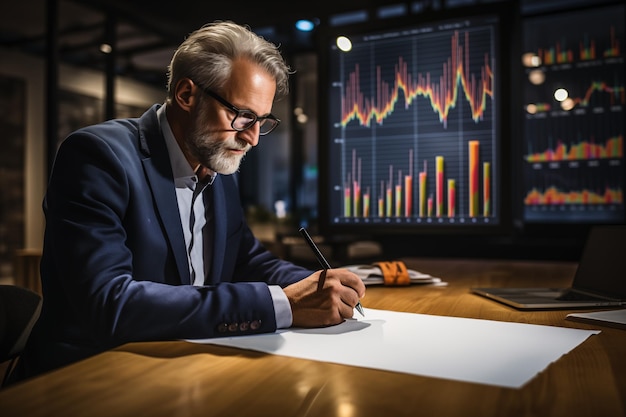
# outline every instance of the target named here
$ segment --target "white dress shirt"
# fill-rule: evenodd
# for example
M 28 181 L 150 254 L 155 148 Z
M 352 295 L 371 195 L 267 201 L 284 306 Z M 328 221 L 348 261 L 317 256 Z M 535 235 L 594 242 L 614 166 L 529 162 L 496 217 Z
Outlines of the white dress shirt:
M 175 139 L 166 117 L 165 111 L 166 105 L 163 105 L 157 112 L 159 123 L 165 139 L 173 172 L 180 218 L 182 223 L 185 242 L 187 247 L 190 275 L 193 280 L 192 284 L 196 286 L 203 286 L 208 272 L 206 265 L 211 264 L 204 256 L 210 256 L 209 251 L 204 251 L 205 242 L 204 233 L 208 233 L 205 202 L 201 195 L 204 188 L 212 185 L 217 173 L 213 173 L 210 179 L 205 183 L 201 183 L 183 153 Z M 289 302 L 284 292 L 280 286 L 268 285 L 273 301 L 277 324 L 277 328 L 286 328 L 291 326 L 293 318 Z M 190 226 L 192 208 L 194 213 L 193 234 Z M 197 192 L 198 197 L 194 198 L 195 187 L 203 187 Z

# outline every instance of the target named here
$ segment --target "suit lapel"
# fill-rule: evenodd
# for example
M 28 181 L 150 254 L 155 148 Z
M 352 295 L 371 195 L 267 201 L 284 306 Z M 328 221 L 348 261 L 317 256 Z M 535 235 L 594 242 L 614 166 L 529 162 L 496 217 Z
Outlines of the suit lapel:
M 212 198 L 210 202 L 213 210 L 213 218 L 214 238 L 212 246 L 211 269 L 208 282 L 214 284 L 220 281 L 224 262 L 226 247 L 226 237 L 227 231 L 225 219 L 226 217 L 226 199 L 224 195 L 224 186 L 222 177 L 219 174 L 212 185 Z
M 159 106 L 155 106 L 140 118 L 140 146 L 143 154 L 142 161 L 145 174 L 155 201 L 156 211 L 161 220 L 172 250 L 182 284 L 190 284 L 190 277 L 187 256 L 181 222 L 178 213 L 178 207 L 172 171 L 165 141 L 159 127 L 156 110 Z

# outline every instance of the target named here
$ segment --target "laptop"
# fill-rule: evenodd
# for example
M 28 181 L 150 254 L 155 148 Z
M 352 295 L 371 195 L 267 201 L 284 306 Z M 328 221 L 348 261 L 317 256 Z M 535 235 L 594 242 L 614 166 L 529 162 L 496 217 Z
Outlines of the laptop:
M 539 310 L 616 307 L 626 306 L 626 225 L 616 225 L 612 226 L 598 226 L 592 227 L 587 238 L 572 284 L 570 288 L 470 288 L 472 293 L 497 301 L 521 310 Z

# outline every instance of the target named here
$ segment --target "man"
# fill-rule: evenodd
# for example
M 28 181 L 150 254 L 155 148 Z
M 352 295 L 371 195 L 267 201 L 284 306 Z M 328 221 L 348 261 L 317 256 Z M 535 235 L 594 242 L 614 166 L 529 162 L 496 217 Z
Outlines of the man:
M 44 302 L 42 312 L 19 366 L 18 379 L 35 375 L 128 342 L 228 336 L 270 332 L 289 326 L 307 327 L 335 325 L 353 316 L 353 308 L 366 291 L 361 279 L 344 269 L 329 270 L 322 290 L 317 288 L 321 273 L 310 271 L 273 257 L 253 236 L 245 221 L 234 174 L 245 154 L 280 122 L 270 113 L 274 99 L 287 93 L 289 69 L 275 46 L 233 22 L 214 22 L 191 34 L 176 51 L 169 66 L 168 95 L 164 106 L 155 105 L 138 119 L 115 120 L 78 130 L 67 137 L 58 150 L 43 207 L 47 221 L 41 269 Z

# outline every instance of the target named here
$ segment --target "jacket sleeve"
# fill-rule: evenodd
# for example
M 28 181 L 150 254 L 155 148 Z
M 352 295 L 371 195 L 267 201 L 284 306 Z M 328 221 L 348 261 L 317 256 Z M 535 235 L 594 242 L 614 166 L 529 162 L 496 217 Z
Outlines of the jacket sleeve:
M 233 266 L 216 285 L 197 287 L 181 284 L 181 272 L 176 266 L 174 253 L 184 251 L 184 246 L 172 243 L 176 237 L 166 232 L 163 224 L 179 214 L 176 210 L 167 210 L 155 204 L 155 198 L 147 181 L 139 152 L 130 145 L 135 139 L 135 134 L 127 133 L 127 140 L 106 140 L 110 136 L 133 130 L 111 126 L 94 130 L 85 130 L 68 138 L 59 150 L 44 204 L 47 225 L 42 262 L 42 277 L 45 300 L 41 326 L 53 342 L 98 350 L 102 350 L 131 341 L 169 340 L 273 332 L 276 328 L 273 306 L 267 284 L 285 285 L 305 276 L 307 271 L 272 257 L 252 235 L 244 221 L 226 256 Z M 170 189 L 158 190 L 176 207 L 173 180 Z M 161 174 L 167 176 L 167 168 Z

